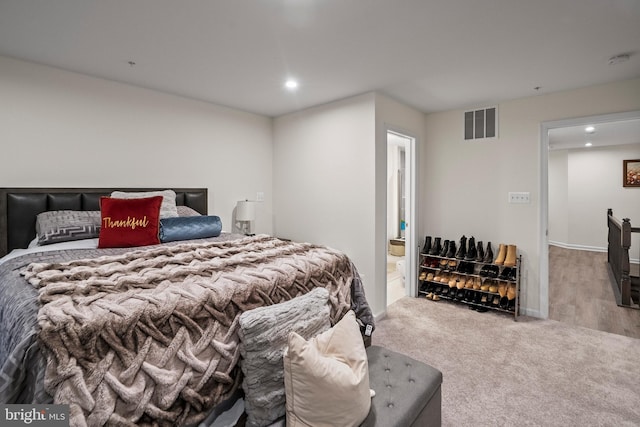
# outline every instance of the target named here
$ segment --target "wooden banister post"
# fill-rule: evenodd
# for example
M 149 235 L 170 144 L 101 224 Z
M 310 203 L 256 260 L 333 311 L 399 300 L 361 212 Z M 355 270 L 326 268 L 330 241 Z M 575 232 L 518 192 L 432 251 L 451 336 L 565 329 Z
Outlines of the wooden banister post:
M 621 245 L 622 249 L 621 264 L 621 280 L 620 287 L 622 304 L 627 305 L 631 305 L 631 293 L 630 272 L 629 249 L 631 245 L 631 226 L 629 218 L 623 218 L 621 230 Z

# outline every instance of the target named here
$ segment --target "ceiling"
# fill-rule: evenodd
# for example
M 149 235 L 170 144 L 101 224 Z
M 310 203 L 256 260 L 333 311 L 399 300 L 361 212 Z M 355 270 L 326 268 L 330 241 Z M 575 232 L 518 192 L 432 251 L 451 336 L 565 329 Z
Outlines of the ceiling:
M 640 0 L 177 0 L 0 0 L 0 54 L 90 75 L 196 99 L 272 117 L 370 91 L 378 91 L 425 112 L 492 105 L 500 101 L 640 77 Z M 608 58 L 623 53 L 630 54 L 630 60 L 610 66 Z M 299 81 L 299 88 L 292 92 L 284 89 L 284 81 L 291 76 Z
M 617 145 L 640 144 L 640 119 L 624 120 L 593 124 L 594 130 L 587 133 L 585 125 L 566 127 L 549 130 L 549 150 L 572 149 L 591 149 L 601 147 Z M 590 147 L 584 146 L 588 142 L 592 142 Z

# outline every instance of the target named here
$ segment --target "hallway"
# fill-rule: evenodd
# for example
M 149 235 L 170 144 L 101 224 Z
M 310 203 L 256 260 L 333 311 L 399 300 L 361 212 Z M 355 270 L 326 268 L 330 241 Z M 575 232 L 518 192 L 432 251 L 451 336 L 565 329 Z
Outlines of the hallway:
M 621 307 L 617 307 L 607 270 L 607 253 L 566 249 L 555 246 L 549 246 L 549 318 L 565 323 L 640 339 L 640 310 Z

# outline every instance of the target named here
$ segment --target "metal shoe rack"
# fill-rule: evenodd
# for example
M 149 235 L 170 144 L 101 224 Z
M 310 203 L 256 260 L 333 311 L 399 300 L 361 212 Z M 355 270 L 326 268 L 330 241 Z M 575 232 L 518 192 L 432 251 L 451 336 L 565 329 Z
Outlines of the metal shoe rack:
M 433 300 L 433 295 L 437 295 L 437 299 L 449 300 L 468 305 L 480 311 L 492 310 L 512 314 L 516 321 L 519 315 L 520 276 L 522 257 L 516 256 L 516 266 L 506 266 L 472 260 L 459 259 L 421 253 L 419 258 L 418 285 L 418 293 Z M 498 290 L 502 285 L 507 289 L 515 284 L 515 298 L 510 301 L 505 294 L 504 298 Z M 463 280 L 465 284 L 462 288 L 457 288 Z M 454 287 L 449 285 L 453 279 Z M 476 289 L 479 285 L 483 289 Z

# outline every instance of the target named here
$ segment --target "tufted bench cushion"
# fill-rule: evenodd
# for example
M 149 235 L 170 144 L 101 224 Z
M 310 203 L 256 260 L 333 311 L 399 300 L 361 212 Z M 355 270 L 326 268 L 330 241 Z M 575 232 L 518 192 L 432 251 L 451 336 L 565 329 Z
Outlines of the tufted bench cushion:
M 360 427 L 382 426 L 387 427 L 424 426 L 441 426 L 441 392 L 442 374 L 439 370 L 409 357 L 378 346 L 371 346 L 366 349 L 368 357 L 370 388 L 376 392 L 376 396 L 372 398 L 371 410 Z

